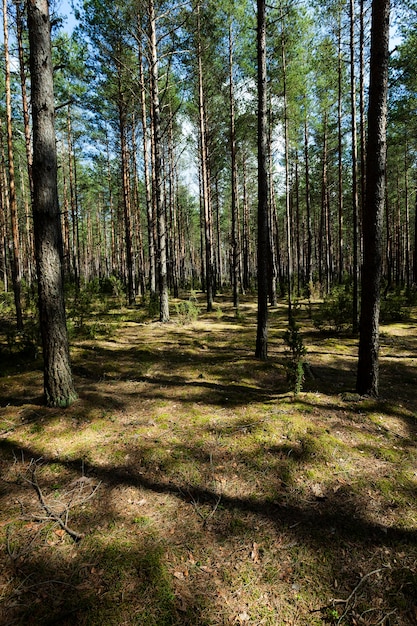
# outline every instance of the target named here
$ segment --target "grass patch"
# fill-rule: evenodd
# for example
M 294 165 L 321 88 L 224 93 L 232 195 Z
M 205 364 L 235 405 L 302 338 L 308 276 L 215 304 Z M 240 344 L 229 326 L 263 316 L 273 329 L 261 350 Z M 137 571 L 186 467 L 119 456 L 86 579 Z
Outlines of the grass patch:
M 415 358 L 417 351 L 413 319 L 383 328 L 381 370 L 383 399 L 362 399 L 353 394 L 357 350 L 351 337 L 322 335 L 301 308 L 298 318 L 312 373 L 296 397 L 286 379 L 284 335 L 287 325 L 286 308 L 279 305 L 272 313 L 269 362 L 261 363 L 253 358 L 256 302 L 243 297 L 238 316 L 224 295 L 213 314 L 204 314 L 204 297 L 196 293 L 191 304 L 201 313 L 190 321 L 190 305 L 178 309 L 179 323 L 165 326 L 149 320 L 150 302 L 133 309 L 119 308 L 110 295 L 98 311 L 92 298 L 84 302 L 85 311 L 94 313 L 94 323 L 111 324 L 111 335 L 86 336 L 78 331 L 73 340 L 72 354 L 79 401 L 64 411 L 40 406 L 42 378 L 27 355 L 0 380 L 3 402 L 0 411 L 0 541 L 4 557 L 0 563 L 0 612 L 6 624 L 153 625 L 203 626 L 259 624 L 309 626 L 325 624 L 415 624 L 417 591 L 416 440 Z M 55 520 L 48 520 L 24 471 L 31 459 L 43 459 L 38 483 L 51 506 L 60 507 L 69 491 L 84 485 L 101 483 L 96 494 L 81 505 L 70 505 L 64 521 L 84 537 L 77 544 Z M 89 315 L 77 313 L 77 326 L 88 327 Z

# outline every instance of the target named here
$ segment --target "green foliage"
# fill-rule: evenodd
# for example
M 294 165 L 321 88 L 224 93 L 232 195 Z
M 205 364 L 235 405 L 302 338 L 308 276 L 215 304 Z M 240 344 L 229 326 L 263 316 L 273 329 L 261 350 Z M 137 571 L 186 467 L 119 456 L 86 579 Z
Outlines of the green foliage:
M 3 315 L 12 313 L 13 308 L 14 304 L 14 297 L 12 292 L 5 292 L 3 291 L 0 296 L 0 315 L 5 316 Z
M 155 292 L 151 293 L 146 293 L 142 300 L 142 304 L 147 310 L 149 318 L 154 318 L 159 315 L 160 307 L 159 297 L 158 293 Z
M 95 319 L 96 313 L 103 313 L 109 308 L 109 299 L 110 295 L 119 300 L 122 288 L 119 280 L 113 276 L 100 282 L 97 278 L 89 282 L 84 287 L 70 295 L 67 299 L 68 304 L 67 309 L 67 323 L 69 334 L 79 335 L 91 338 L 95 338 L 99 335 L 109 335 L 111 331 L 110 326 L 102 321 Z
M 313 322 L 315 326 L 321 330 L 329 330 L 339 332 L 343 330 L 348 330 L 352 325 L 352 312 L 353 294 L 351 285 L 347 283 L 343 285 L 337 285 L 332 288 L 329 294 L 325 296 L 324 301 L 320 304 L 318 312 L 313 317 Z
M 308 368 L 308 364 L 305 358 L 307 351 L 304 345 L 303 339 L 298 326 L 292 316 L 283 338 L 286 346 L 284 366 L 286 370 L 287 380 L 296 395 L 301 391 L 305 380 L 305 373 Z
M 68 309 L 68 320 L 72 321 L 75 330 L 83 334 L 88 334 L 88 325 L 87 323 L 90 319 L 93 312 L 93 301 L 97 298 L 98 292 L 98 286 L 95 280 L 90 283 L 85 286 L 85 288 L 81 289 L 76 295 L 71 306 Z
M 23 331 L 12 328 L 7 332 L 6 337 L 7 345 L 9 354 L 17 354 L 35 360 L 38 356 L 41 343 L 39 325 L 36 319 L 26 320 Z
M 383 323 L 389 323 L 402 321 L 408 319 L 409 316 L 407 308 L 408 304 L 413 302 L 415 295 L 413 291 L 405 292 L 398 288 L 392 292 L 388 292 L 386 296 L 381 299 L 380 310 L 380 321 Z
M 200 309 L 198 305 L 196 297 L 193 291 L 191 294 L 189 300 L 179 302 L 175 304 L 176 314 L 177 312 L 178 323 L 182 325 L 193 322 L 197 320 L 200 313 Z
M 100 294 L 114 297 L 119 300 L 124 297 L 124 288 L 122 283 L 120 279 L 114 275 L 110 275 L 110 276 L 102 278 L 99 283 L 99 288 Z

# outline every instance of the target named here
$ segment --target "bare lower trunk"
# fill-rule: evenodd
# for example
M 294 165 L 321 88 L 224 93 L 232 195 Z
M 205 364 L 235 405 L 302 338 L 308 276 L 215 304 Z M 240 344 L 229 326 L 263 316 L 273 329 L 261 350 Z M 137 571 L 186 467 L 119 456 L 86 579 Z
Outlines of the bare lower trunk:
M 53 72 L 51 55 L 50 26 L 47 0 L 28 0 L 28 20 L 30 51 L 30 65 L 32 96 L 33 136 L 33 176 L 34 184 L 33 209 L 35 248 L 38 276 L 39 308 L 44 360 L 44 388 L 46 401 L 49 406 L 69 406 L 76 398 L 70 366 L 63 288 L 62 259 L 62 234 L 58 202 L 57 183 L 57 163 L 54 118 Z
M 255 356 L 263 360 L 267 360 L 268 336 L 268 269 L 269 247 L 268 224 L 268 182 L 267 159 L 267 102 L 266 93 L 267 85 L 266 62 L 266 33 L 265 0 L 258 0 L 257 7 L 258 33 L 257 37 L 258 57 L 258 300 L 257 333 Z
M 379 384 L 379 325 L 380 291 L 382 260 L 382 222 L 385 193 L 386 141 L 389 41 L 389 24 L 390 0 L 373 0 L 372 9 L 372 24 L 368 124 L 368 133 L 366 199 L 363 218 L 364 247 L 359 354 L 357 376 L 357 393 L 364 395 L 377 396 Z

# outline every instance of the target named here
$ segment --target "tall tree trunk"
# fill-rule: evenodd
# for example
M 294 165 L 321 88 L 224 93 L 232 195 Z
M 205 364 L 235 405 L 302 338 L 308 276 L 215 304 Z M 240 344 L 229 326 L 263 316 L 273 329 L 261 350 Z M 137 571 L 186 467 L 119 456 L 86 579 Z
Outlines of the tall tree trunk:
M 25 142 L 26 160 L 30 197 L 30 204 L 33 196 L 32 159 L 31 138 L 30 119 L 26 85 L 27 71 L 24 57 L 23 38 L 23 30 L 22 9 L 20 0 L 14 0 L 16 9 L 16 31 L 18 47 L 19 64 L 21 88 L 22 107 Z M 26 248 L 28 264 L 28 271 L 27 275 L 29 284 L 32 285 L 33 262 L 34 256 L 33 233 L 33 229 L 28 227 L 30 221 L 28 216 L 30 212 L 29 203 L 25 200 L 26 234 Z
M 3 278 L 4 292 L 8 293 L 8 259 L 7 252 L 8 230 L 8 216 L 9 212 L 8 183 L 6 173 L 4 148 L 3 147 L 3 139 L 2 122 L 0 117 L 0 270 Z
M 44 362 L 44 386 L 45 398 L 48 406 L 69 406 L 77 397 L 74 389 L 70 364 L 63 287 L 62 256 L 62 234 L 58 202 L 56 141 L 54 123 L 55 117 L 49 11 L 47 0 L 28 0 L 28 19 L 33 130 L 33 177 L 34 183 L 33 206 L 34 232 L 38 279 L 39 306 Z
M 232 22 L 229 26 L 229 86 L 230 108 L 230 136 L 231 158 L 231 170 L 232 176 L 231 187 L 232 195 L 231 193 L 232 232 L 232 279 L 233 305 L 236 309 L 239 305 L 239 225 L 238 190 L 236 148 L 235 115 L 234 88 L 233 65 L 233 39 Z
M 365 0 L 360 0 L 360 15 L 359 58 L 359 69 L 360 73 L 359 78 L 360 102 L 360 139 L 361 137 L 360 148 L 361 178 L 360 189 L 361 187 L 361 199 L 360 204 L 361 210 L 360 214 L 362 215 L 365 198 L 366 176 L 366 126 L 365 103 Z
M 247 185 L 246 162 L 246 155 L 244 155 L 243 160 L 243 282 L 243 288 L 245 291 L 250 289 L 252 285 L 251 277 L 252 277 L 251 253 L 250 212 Z
M 404 158 L 405 162 L 404 184 L 405 216 L 405 231 L 404 235 L 405 239 L 404 245 L 405 251 L 405 256 L 404 260 L 405 264 L 405 284 L 407 289 L 410 289 L 411 279 L 411 271 L 410 262 L 411 258 L 410 239 L 410 221 L 409 198 L 408 169 L 408 144 L 406 139 L 405 146 L 405 154 Z
M 146 291 L 146 278 L 144 254 L 143 241 L 143 235 L 141 217 L 139 188 L 138 165 L 137 161 L 138 157 L 138 153 L 136 141 L 136 126 L 135 117 L 133 114 L 132 141 L 133 183 L 133 195 L 134 221 L 133 232 L 137 232 L 137 273 L 138 279 L 137 283 L 138 295 L 143 296 Z
M 288 301 L 288 320 L 291 325 L 293 322 L 292 302 L 293 292 L 293 261 L 292 238 L 291 212 L 290 199 L 290 180 L 289 171 L 290 167 L 289 158 L 289 129 L 288 106 L 287 79 L 286 58 L 285 35 L 285 29 L 282 3 L 281 6 L 281 53 L 283 80 L 283 97 L 284 119 L 284 139 L 285 161 L 285 195 L 286 217 L 287 262 Z
M 339 8 L 338 23 L 338 232 L 338 278 L 339 284 L 342 284 L 344 276 L 344 218 L 343 195 L 343 157 L 342 142 L 343 138 L 342 121 L 342 80 L 343 70 L 342 47 L 342 40 L 341 11 Z
M 148 3 L 150 31 L 149 35 L 151 59 L 151 65 L 150 69 L 151 79 L 151 91 L 153 122 L 154 152 L 154 167 L 155 195 L 157 219 L 158 245 L 158 273 L 159 289 L 160 311 L 160 321 L 164 323 L 169 321 L 168 281 L 167 280 L 167 252 L 166 221 L 164 204 L 162 194 L 162 147 L 160 121 L 160 113 L 158 63 L 156 28 L 156 20 L 155 9 L 153 0 L 149 0 L 149 5 Z
M 353 290 L 352 325 L 354 334 L 358 332 L 359 307 L 359 216 L 357 175 L 358 171 L 357 158 L 357 135 L 356 112 L 356 86 L 355 63 L 354 21 L 355 19 L 354 0 L 350 0 L 350 67 L 351 89 L 351 131 L 352 153 L 352 213 L 353 235 Z
M 308 139 L 308 125 L 307 114 L 306 112 L 304 123 L 304 144 L 305 166 L 305 183 L 306 205 L 307 236 L 306 267 L 306 282 L 310 293 L 312 282 L 312 249 L 313 237 L 312 226 L 311 209 L 310 186 L 309 150 Z
M 416 189 L 414 200 L 414 242 L 413 263 L 413 284 L 417 286 L 417 191 Z
M 75 170 L 75 157 L 72 143 L 71 114 L 70 106 L 68 106 L 67 117 L 67 132 L 68 154 L 69 177 L 70 193 L 71 218 L 72 226 L 72 268 L 76 287 L 79 291 L 80 285 L 80 251 L 79 230 L 78 207 Z
M 200 1 L 197 7 L 197 35 L 198 77 L 198 97 L 200 137 L 201 167 L 201 193 L 203 213 L 204 227 L 205 261 L 205 276 L 207 303 L 207 311 L 210 312 L 213 308 L 214 286 L 213 251 L 212 218 L 212 209 L 210 200 L 209 175 L 207 149 L 207 136 L 203 79 L 202 51 L 201 36 Z
M 269 247 L 268 218 L 268 152 L 267 139 L 268 135 L 267 106 L 266 40 L 266 5 L 265 0 L 257 0 L 257 59 L 258 119 L 258 243 L 257 261 L 258 289 L 257 334 L 255 356 L 263 360 L 267 360 L 268 340 L 268 269 Z
M 20 78 L 21 85 L 22 105 L 25 141 L 25 146 L 29 184 L 31 199 L 33 194 L 32 163 L 31 138 L 30 121 L 26 84 L 26 66 L 24 58 L 23 39 L 23 28 L 21 2 L 20 0 L 14 0 L 16 9 L 16 24 L 19 62 Z
M 135 290 L 133 260 L 133 251 L 131 218 L 131 196 L 130 189 L 129 158 L 127 140 L 127 131 L 126 108 L 125 98 L 122 85 L 122 69 L 118 60 L 117 65 L 119 123 L 119 127 L 121 146 L 122 189 L 123 195 L 123 208 L 126 263 L 127 285 L 127 293 L 129 305 L 135 304 Z
M 379 379 L 379 326 L 380 290 L 382 259 L 382 226 L 385 190 L 387 101 L 388 81 L 390 0 L 373 0 L 372 5 L 371 51 L 368 120 L 367 172 L 366 195 L 363 218 L 364 247 L 359 352 L 357 376 L 357 392 L 362 395 L 378 396 Z
M 21 303 L 21 279 L 19 249 L 19 239 L 18 220 L 14 161 L 12 123 L 11 92 L 10 75 L 10 62 L 8 36 L 7 0 L 3 0 L 4 51 L 5 63 L 5 81 L 6 103 L 7 146 L 8 152 L 8 173 L 9 195 L 12 241 L 13 250 L 12 259 L 12 277 L 16 315 L 16 323 L 18 330 L 23 330 L 23 317 Z
M 156 271 L 155 250 L 154 227 L 154 213 L 153 208 L 149 167 L 148 132 L 145 83 L 143 63 L 143 55 L 142 48 L 140 45 L 139 54 L 139 72 L 141 99 L 141 113 L 142 125 L 143 147 L 144 170 L 145 182 L 146 204 L 148 240 L 149 270 L 149 289 L 152 295 L 156 293 Z M 140 23 L 138 31 L 140 32 Z

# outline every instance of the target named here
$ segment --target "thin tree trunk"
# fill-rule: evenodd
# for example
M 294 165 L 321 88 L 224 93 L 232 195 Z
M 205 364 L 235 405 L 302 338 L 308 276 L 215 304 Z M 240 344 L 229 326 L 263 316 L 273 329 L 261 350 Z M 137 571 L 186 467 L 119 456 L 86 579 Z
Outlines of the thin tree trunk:
M 230 131 L 231 163 L 231 171 L 232 175 L 231 188 L 232 194 L 231 198 L 232 228 L 232 278 L 233 306 L 238 309 L 239 303 L 239 287 L 238 282 L 239 270 L 238 266 L 239 256 L 239 238 L 238 229 L 239 225 L 238 214 L 238 191 L 237 170 L 236 147 L 235 116 L 234 88 L 233 67 L 233 39 L 232 22 L 229 26 L 229 87 L 230 109 Z
M 404 245 L 405 251 L 405 280 L 406 288 L 409 289 L 411 282 L 411 272 L 410 261 L 411 257 L 410 242 L 410 221 L 409 198 L 408 169 L 408 146 L 406 140 L 405 150 L 405 154 L 404 158 L 405 162 L 404 185 L 405 207 L 405 231 L 404 235 L 405 239 Z
M 287 80 L 286 60 L 285 37 L 285 32 L 282 5 L 281 6 L 281 23 L 282 27 L 281 36 L 281 50 L 283 81 L 283 96 L 284 118 L 284 138 L 285 160 L 285 194 L 286 216 L 287 261 L 288 300 L 288 320 L 291 325 L 293 319 L 292 305 L 293 277 L 293 262 L 292 239 L 291 217 L 290 196 L 289 167 L 289 130 L 288 107 Z
M 68 106 L 67 119 L 67 132 L 68 154 L 69 175 L 70 197 L 72 232 L 72 270 L 73 270 L 75 285 L 79 291 L 80 286 L 80 250 L 79 233 L 78 212 L 75 177 L 74 168 L 75 170 L 75 158 L 72 144 L 71 115 L 70 106 Z
M 257 332 L 255 356 L 263 360 L 267 360 L 268 344 L 268 269 L 269 247 L 268 218 L 268 167 L 267 130 L 268 126 L 267 119 L 267 83 L 266 60 L 266 9 L 265 0 L 257 0 L 257 59 L 258 121 L 258 252 L 257 256 L 258 270 L 258 299 Z
M 138 286 L 139 295 L 144 296 L 146 289 L 146 277 L 143 244 L 143 235 L 141 218 L 139 190 L 139 183 L 137 159 L 138 152 L 136 142 L 136 129 L 135 116 L 133 116 L 132 141 L 133 178 L 133 200 L 135 224 L 133 229 L 137 234 L 137 246 L 138 244 L 137 256 L 138 260 L 137 264 Z
M 365 0 L 360 0 L 360 15 L 359 58 L 359 63 L 360 73 L 359 80 L 360 84 L 359 88 L 360 92 L 360 136 L 361 140 L 360 151 L 361 175 L 361 181 L 360 185 L 361 189 L 360 215 L 362 215 L 366 189 L 366 126 L 365 103 Z
M 23 317 L 21 303 L 21 279 L 19 249 L 19 239 L 18 220 L 14 162 L 13 141 L 12 113 L 11 102 L 10 65 L 8 34 L 7 0 L 3 0 L 3 21 L 5 69 L 6 114 L 7 137 L 9 198 L 13 254 L 12 255 L 12 277 L 16 315 L 16 323 L 18 331 L 23 329 Z
M 342 40 L 341 35 L 342 31 L 341 22 L 341 10 L 339 10 L 338 39 L 338 232 L 338 278 L 339 284 L 343 284 L 344 272 L 344 218 L 343 195 L 343 158 L 342 141 L 343 137 L 342 122 L 342 72 L 343 68 L 342 51 Z
M 156 21 L 154 1 L 150 0 L 148 5 L 150 29 L 149 37 L 151 49 L 151 66 L 150 70 L 151 78 L 151 90 L 153 121 L 154 151 L 154 165 L 155 195 L 157 219 L 158 245 L 158 273 L 159 289 L 160 311 L 160 321 L 164 323 L 169 322 L 168 280 L 167 282 L 167 253 L 166 224 L 165 211 L 162 194 L 162 153 L 160 119 L 160 113 L 158 63 L 156 32 Z
M 135 302 L 135 290 L 134 279 L 133 256 L 132 231 L 131 222 L 131 203 L 128 148 L 126 135 L 127 133 L 126 108 L 121 80 L 121 67 L 118 61 L 118 98 L 119 120 L 119 126 L 121 146 L 122 187 L 123 193 L 123 208 L 126 263 L 127 285 L 128 304 L 132 306 Z
M 8 260 L 7 256 L 8 224 L 8 204 L 9 206 L 8 190 L 3 143 L 2 121 L 0 117 L 0 268 L 3 279 L 4 292 L 8 293 Z
M 353 283 L 352 324 L 354 334 L 358 333 L 359 306 L 359 225 L 358 188 L 357 177 L 358 172 L 357 157 L 357 136 L 356 113 L 356 91 L 355 58 L 354 25 L 355 16 L 354 9 L 354 0 L 350 0 L 350 67 L 351 89 L 351 131 L 352 153 L 352 213 L 353 235 Z
M 251 278 L 252 274 L 251 259 L 251 248 L 250 225 L 250 210 L 248 196 L 247 185 L 246 162 L 246 156 L 244 156 L 243 161 L 243 287 L 244 291 L 251 289 L 252 283 Z
M 206 129 L 205 106 L 203 80 L 201 34 L 200 11 L 200 3 L 198 3 L 197 10 L 197 36 L 198 40 L 197 44 L 198 68 L 198 96 L 200 139 L 201 163 L 201 173 L 202 197 L 204 228 L 205 258 L 205 276 L 207 303 L 207 311 L 210 312 L 213 308 L 213 248 L 212 225 L 212 211 L 210 201 L 209 177 L 206 138 Z
M 148 133 L 146 99 L 146 93 L 144 75 L 142 47 L 140 45 L 139 56 L 139 72 L 141 99 L 141 112 L 142 124 L 143 146 L 144 172 L 145 180 L 146 205 L 148 236 L 149 264 L 149 287 L 151 294 L 156 293 L 156 271 L 155 250 L 154 227 L 154 216 L 152 199 L 151 184 L 149 167 Z
M 310 186 L 309 152 L 308 139 L 308 130 L 307 113 L 304 122 L 304 144 L 305 166 L 305 178 L 306 210 L 307 232 L 307 242 L 306 265 L 306 282 L 310 293 L 312 282 L 312 247 L 313 237 L 312 228 L 311 209 Z

